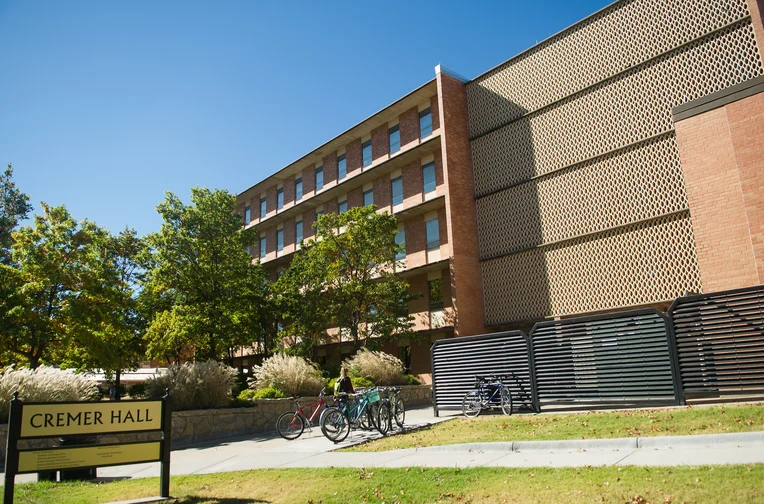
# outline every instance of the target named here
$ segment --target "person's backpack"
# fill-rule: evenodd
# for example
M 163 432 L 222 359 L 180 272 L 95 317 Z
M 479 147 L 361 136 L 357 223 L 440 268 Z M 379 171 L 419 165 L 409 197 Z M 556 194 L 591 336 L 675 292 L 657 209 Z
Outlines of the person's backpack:
M 334 388 L 334 394 L 336 397 L 339 393 L 340 391 L 340 386 L 342 378 L 338 378 L 335 383 Z

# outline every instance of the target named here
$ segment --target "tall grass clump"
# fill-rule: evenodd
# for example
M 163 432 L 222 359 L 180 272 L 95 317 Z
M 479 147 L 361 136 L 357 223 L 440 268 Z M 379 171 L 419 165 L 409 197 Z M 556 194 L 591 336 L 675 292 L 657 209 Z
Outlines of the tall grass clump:
M 15 369 L 11 365 L 0 374 L 0 423 L 8 422 L 9 403 L 15 391 L 19 391 L 19 398 L 26 402 L 52 402 L 75 401 L 87 401 L 96 399 L 98 395 L 98 387 L 96 382 L 89 379 L 70 370 L 62 370 L 47 366 L 41 366 L 34 370 L 26 368 Z
M 383 352 L 371 351 L 363 347 L 359 352 L 343 363 L 349 367 L 350 375 L 354 377 L 362 377 L 367 379 L 375 384 L 384 386 L 401 384 L 405 381 L 403 376 L 404 368 L 402 362 L 397 358 L 389 354 Z
M 166 374 L 146 380 L 146 396 L 152 399 L 160 399 L 164 394 L 166 389 L 170 390 L 171 402 L 173 410 L 211 409 L 228 407 L 230 405 L 232 390 L 236 386 L 237 370 L 217 361 L 210 360 L 205 362 L 197 362 L 170 366 Z
M 316 395 L 324 385 L 321 372 L 317 365 L 301 357 L 280 354 L 276 354 L 263 361 L 262 365 L 253 367 L 254 378 L 251 380 L 255 388 L 260 389 L 271 387 L 289 396 L 306 395 Z

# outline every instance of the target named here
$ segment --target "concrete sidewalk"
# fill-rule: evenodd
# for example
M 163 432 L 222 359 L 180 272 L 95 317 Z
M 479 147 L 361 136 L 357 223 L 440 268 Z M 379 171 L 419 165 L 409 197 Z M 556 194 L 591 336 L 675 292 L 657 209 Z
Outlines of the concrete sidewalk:
M 175 475 L 199 474 L 267 468 L 362 467 L 535 467 L 568 467 L 622 465 L 653 466 L 764 463 L 764 432 L 709 435 L 557 441 L 522 441 L 499 443 L 477 443 L 375 452 L 337 452 L 332 450 L 379 437 L 378 433 L 352 431 L 346 442 L 336 445 L 323 437 L 319 429 L 315 428 L 296 441 L 287 441 L 275 436 L 241 438 L 176 450 L 172 452 L 171 473 Z M 98 476 L 104 478 L 131 478 L 154 477 L 159 476 L 159 463 L 99 468 Z M 428 408 L 408 411 L 406 425 L 420 427 L 449 419 L 432 417 L 432 410 Z M 17 476 L 17 482 L 34 481 L 35 475 Z

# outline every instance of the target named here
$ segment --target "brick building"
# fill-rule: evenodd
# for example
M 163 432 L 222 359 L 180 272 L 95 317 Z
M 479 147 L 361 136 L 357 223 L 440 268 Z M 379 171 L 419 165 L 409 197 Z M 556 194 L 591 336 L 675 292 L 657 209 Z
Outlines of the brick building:
M 686 292 L 708 292 L 764 283 L 764 86 L 762 0 L 637 0 L 616 2 L 470 81 L 438 65 L 434 79 L 238 195 L 239 208 L 262 237 L 252 250 L 273 277 L 290 261 L 300 237 L 310 238 L 316 215 L 370 203 L 397 216 L 406 250 L 404 275 L 413 291 L 424 295 L 409 306 L 424 343 L 385 349 L 410 360 L 411 372 L 429 379 L 429 344 L 436 339 L 510 328 L 527 329 L 534 321 L 645 306 L 663 307 Z M 339 341 L 319 350 L 320 359 L 337 363 L 348 349 Z

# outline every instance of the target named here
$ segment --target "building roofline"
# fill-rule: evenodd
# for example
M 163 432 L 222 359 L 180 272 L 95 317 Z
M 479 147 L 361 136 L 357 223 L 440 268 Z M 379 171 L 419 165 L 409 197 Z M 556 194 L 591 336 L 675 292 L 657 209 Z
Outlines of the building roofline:
M 625 4 L 627 0 L 616 0 L 611 3 L 563 29 L 557 32 L 506 60 L 476 76 L 465 83 L 469 83 L 477 80 L 486 75 L 511 62 L 522 57 L 531 52 L 538 49 L 542 46 L 548 44 L 561 35 L 585 23 L 594 17 L 614 7 L 619 4 Z
M 292 162 L 286 165 L 277 171 L 269 175 L 241 192 L 237 193 L 237 197 L 246 193 L 265 181 L 291 168 L 295 165 L 303 161 L 317 151 L 322 149 L 359 126 L 413 95 L 430 85 L 436 82 L 436 78 L 432 78 L 412 91 L 375 112 L 369 116 L 348 128 L 324 143 L 312 149 Z

